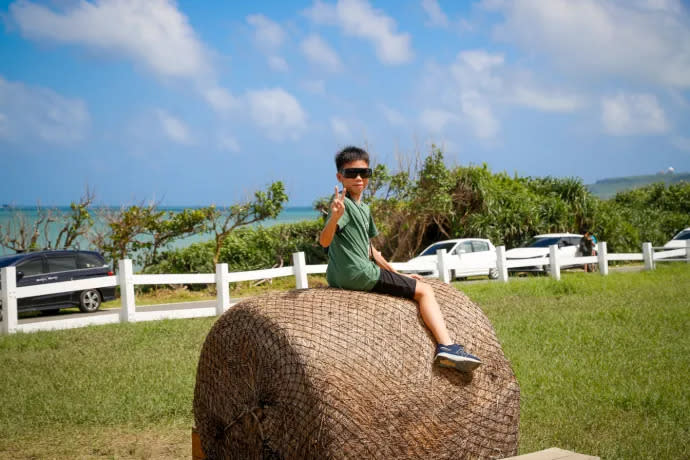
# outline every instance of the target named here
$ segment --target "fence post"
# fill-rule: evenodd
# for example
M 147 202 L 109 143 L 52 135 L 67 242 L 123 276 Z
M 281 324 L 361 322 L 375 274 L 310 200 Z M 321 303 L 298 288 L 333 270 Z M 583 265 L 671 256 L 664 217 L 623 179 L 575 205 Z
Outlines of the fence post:
M 298 252 L 292 254 L 293 261 L 293 265 L 294 273 L 296 280 L 296 289 L 308 289 L 308 281 L 307 277 L 306 268 L 305 256 L 304 252 Z
M 601 275 L 608 275 L 608 271 L 607 248 L 607 242 L 597 242 L 597 251 L 598 265 L 599 271 Z
M 498 274 L 498 280 L 504 282 L 508 282 L 508 278 L 507 263 L 505 252 L 505 246 L 501 245 L 496 248 L 496 262 Z
M 558 245 L 554 244 L 549 246 L 549 251 L 550 273 L 555 280 L 560 281 L 561 277 L 560 268 L 558 257 Z
M 655 266 L 653 258 L 653 254 L 654 254 L 651 242 L 645 242 L 642 247 L 644 266 L 645 270 L 654 270 Z
M 437 251 L 437 262 L 439 274 L 439 279 L 446 284 L 450 283 L 450 276 L 449 271 L 447 267 L 446 250 L 442 249 Z
M 686 240 L 686 262 L 689 263 L 690 263 L 690 239 Z
M 0 321 L 0 334 L 11 334 L 16 332 L 17 322 L 17 314 L 16 269 L 13 265 L 0 269 L 2 296 L 2 321 Z
M 118 281 L 120 288 L 121 303 L 120 320 L 121 323 L 134 322 L 136 321 L 136 310 L 134 288 L 134 278 L 132 262 L 130 259 L 124 259 L 118 261 Z
M 215 274 L 217 298 L 216 307 L 216 314 L 220 316 L 228 309 L 230 301 L 229 290 L 228 263 L 222 263 L 220 264 L 216 264 L 216 270 Z

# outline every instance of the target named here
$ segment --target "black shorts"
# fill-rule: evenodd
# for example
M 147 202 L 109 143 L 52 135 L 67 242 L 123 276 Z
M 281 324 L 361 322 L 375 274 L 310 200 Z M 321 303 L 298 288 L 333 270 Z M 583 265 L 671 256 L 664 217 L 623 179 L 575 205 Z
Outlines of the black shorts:
M 379 280 L 372 289 L 371 292 L 381 293 L 403 298 L 414 299 L 417 281 L 415 279 L 381 268 Z

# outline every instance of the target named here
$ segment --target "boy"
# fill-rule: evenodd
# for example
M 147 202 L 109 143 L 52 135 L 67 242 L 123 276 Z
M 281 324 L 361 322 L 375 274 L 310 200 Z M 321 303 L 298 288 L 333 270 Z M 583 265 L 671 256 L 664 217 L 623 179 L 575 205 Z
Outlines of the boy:
M 367 205 L 361 202 L 362 195 L 368 184 L 372 171 L 369 167 L 369 154 L 362 149 L 350 146 L 339 152 L 335 158 L 337 172 L 336 177 L 343 186 L 343 191 L 339 194 L 337 186 L 326 224 L 320 235 L 319 241 L 322 247 L 328 248 L 329 260 L 327 271 L 328 286 L 347 289 L 376 292 L 415 300 L 418 304 L 422 319 L 433 335 L 437 343 L 435 361 L 442 367 L 451 367 L 463 372 L 470 372 L 481 364 L 481 360 L 477 357 L 465 352 L 462 345 L 455 344 L 450 338 L 440 309 L 430 285 L 420 282 L 421 277 L 400 274 L 389 264 L 373 246 L 370 240 L 378 233 Z

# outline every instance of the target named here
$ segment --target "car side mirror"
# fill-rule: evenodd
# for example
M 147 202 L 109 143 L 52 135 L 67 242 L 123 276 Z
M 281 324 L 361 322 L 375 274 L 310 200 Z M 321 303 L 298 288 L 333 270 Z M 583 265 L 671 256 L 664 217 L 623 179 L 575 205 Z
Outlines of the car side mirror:
M 16 280 L 17 282 L 24 278 L 24 272 L 20 271 L 17 271 L 16 274 Z
M 566 243 L 562 241 L 558 242 L 558 247 L 561 248 L 567 245 L 566 244 Z

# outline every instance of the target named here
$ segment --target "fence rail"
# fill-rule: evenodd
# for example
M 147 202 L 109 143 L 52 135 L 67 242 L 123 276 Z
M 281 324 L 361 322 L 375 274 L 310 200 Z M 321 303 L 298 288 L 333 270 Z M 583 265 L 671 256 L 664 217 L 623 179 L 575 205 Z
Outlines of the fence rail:
M 306 265 L 304 253 L 293 253 L 293 266 L 229 273 L 227 264 L 217 264 L 215 273 L 199 274 L 134 274 L 131 260 L 119 260 L 117 275 L 34 286 L 16 287 L 16 267 L 5 267 L 1 269 L 0 298 L 2 309 L 2 319 L 0 323 L 0 334 L 83 327 L 92 325 L 212 316 L 221 314 L 230 307 L 229 284 L 233 282 L 258 280 L 289 276 L 295 276 L 297 289 L 308 288 L 307 274 L 320 274 L 326 272 L 327 265 Z M 406 262 L 391 263 L 396 270 L 407 271 L 427 271 L 438 272 L 438 278 L 448 284 L 452 272 L 459 274 L 481 270 L 497 270 L 499 282 L 509 282 L 508 269 L 542 266 L 554 279 L 559 280 L 561 267 L 589 264 L 598 264 L 600 275 L 608 275 L 608 261 L 644 261 L 646 270 L 654 270 L 656 262 L 684 261 L 690 264 L 690 239 L 683 249 L 653 248 L 650 242 L 642 245 L 642 253 L 628 253 L 608 254 L 606 241 L 597 244 L 597 256 L 565 257 L 561 256 L 556 245 L 549 247 L 549 256 L 527 259 L 507 260 L 504 246 L 496 247 L 496 262 L 481 264 L 463 262 L 462 258 L 451 257 L 443 250 L 439 251 L 435 262 L 410 263 Z M 18 324 L 17 304 L 19 299 L 29 297 L 119 286 L 122 306 L 119 312 L 71 318 L 62 318 L 24 324 Z M 154 285 L 159 284 L 216 284 L 216 306 L 211 307 L 156 311 L 137 311 L 134 287 L 138 285 Z

